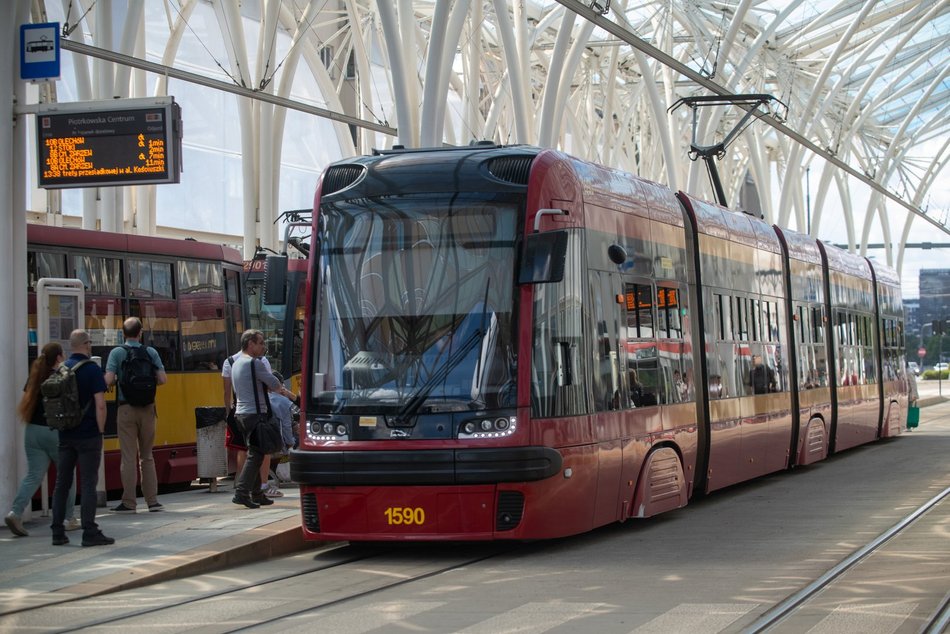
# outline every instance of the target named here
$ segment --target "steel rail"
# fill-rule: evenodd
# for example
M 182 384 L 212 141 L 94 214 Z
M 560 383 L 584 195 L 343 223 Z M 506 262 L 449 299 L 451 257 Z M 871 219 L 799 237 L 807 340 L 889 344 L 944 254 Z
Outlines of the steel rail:
M 873 540 L 847 557 L 814 581 L 772 608 L 743 630 L 743 634 L 755 634 L 769 630 L 783 620 L 799 607 L 826 587 L 837 578 L 863 560 L 916 521 L 950 494 L 950 487 L 948 487 Z
M 923 634 L 944 634 L 950 630 L 950 592 L 944 598 L 941 604 L 928 620 L 928 624 L 919 631 Z
M 640 38 L 623 26 L 592 10 L 588 5 L 576 0 L 555 0 L 561 5 L 598 26 L 604 30 L 717 95 L 724 96 L 733 96 L 731 91 L 678 61 L 671 56 Z M 881 184 L 841 160 L 828 150 L 820 147 L 809 139 L 772 117 L 758 116 L 759 120 L 763 121 L 781 133 L 797 142 L 812 152 L 858 179 L 879 193 L 940 229 L 945 233 L 950 234 L 950 228 L 931 217 L 921 209 L 904 200 Z

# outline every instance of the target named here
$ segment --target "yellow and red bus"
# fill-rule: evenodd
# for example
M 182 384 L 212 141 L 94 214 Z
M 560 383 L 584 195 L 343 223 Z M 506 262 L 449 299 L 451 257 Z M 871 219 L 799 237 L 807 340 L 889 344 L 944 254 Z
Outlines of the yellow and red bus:
M 36 285 L 41 278 L 71 278 L 83 281 L 85 292 L 85 327 L 93 339 L 93 355 L 106 359 L 111 349 L 123 343 L 122 322 L 129 316 L 141 317 L 144 327 L 144 343 L 157 349 L 168 375 L 168 382 L 159 388 L 156 401 L 158 420 L 154 450 L 157 474 L 160 485 L 187 483 L 196 478 L 196 407 L 221 406 L 222 392 L 220 368 L 229 351 L 239 349 L 239 336 L 244 328 L 241 255 L 235 248 L 198 242 L 31 224 L 28 228 L 29 360 L 37 355 L 37 312 Z M 106 490 L 120 488 L 115 392 L 113 388 L 107 393 L 108 415 L 104 446 Z

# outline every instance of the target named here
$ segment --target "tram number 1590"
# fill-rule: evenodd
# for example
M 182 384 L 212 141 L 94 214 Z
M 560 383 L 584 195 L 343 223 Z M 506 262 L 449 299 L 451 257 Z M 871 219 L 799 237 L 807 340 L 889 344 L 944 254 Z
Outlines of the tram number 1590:
M 423 525 L 425 521 L 425 513 L 423 508 L 419 507 L 387 507 L 384 512 L 388 525 Z

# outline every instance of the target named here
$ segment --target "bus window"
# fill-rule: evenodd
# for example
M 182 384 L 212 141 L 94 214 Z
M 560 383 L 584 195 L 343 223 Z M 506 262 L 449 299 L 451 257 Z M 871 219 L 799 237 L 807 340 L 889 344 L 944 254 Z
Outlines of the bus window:
M 87 293 L 98 295 L 122 296 L 122 286 L 121 263 L 120 259 L 93 256 L 73 256 L 72 261 L 75 277 L 83 282 Z
M 27 269 L 28 273 L 28 287 L 30 292 L 35 291 L 35 286 L 39 279 L 46 278 L 66 278 L 66 268 L 65 255 L 60 254 L 36 251 L 30 251 L 28 254 Z
M 170 263 L 128 259 L 126 263 L 129 275 L 129 297 L 147 297 L 166 298 L 170 299 L 174 297 L 173 291 L 171 265 Z
M 166 371 L 180 371 L 181 361 L 178 342 L 178 307 L 176 302 L 172 300 L 150 299 L 129 299 L 129 314 L 137 316 L 143 321 L 143 344 L 154 347 L 159 354 Z
M 182 369 L 187 370 L 218 370 L 229 352 L 227 348 L 223 274 L 222 265 L 215 263 L 191 261 L 179 261 L 178 266 L 180 340 L 182 355 Z

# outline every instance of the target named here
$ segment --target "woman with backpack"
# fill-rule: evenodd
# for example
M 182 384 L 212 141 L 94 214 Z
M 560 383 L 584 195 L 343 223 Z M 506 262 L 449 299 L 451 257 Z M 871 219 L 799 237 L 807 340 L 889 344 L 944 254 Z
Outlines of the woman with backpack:
M 27 472 L 20 485 L 10 511 L 5 518 L 5 523 L 15 536 L 29 536 L 22 523 L 22 514 L 47 473 L 50 462 L 56 463 L 59 453 L 59 433 L 47 425 L 40 389 L 41 384 L 48 378 L 65 359 L 63 348 L 59 343 L 52 342 L 45 345 L 37 359 L 33 362 L 23 395 L 17 407 L 17 411 L 21 419 L 27 423 L 24 435 L 24 442 L 27 461 Z M 79 529 L 80 523 L 74 516 L 75 480 L 68 493 L 69 504 L 65 529 L 69 531 Z

